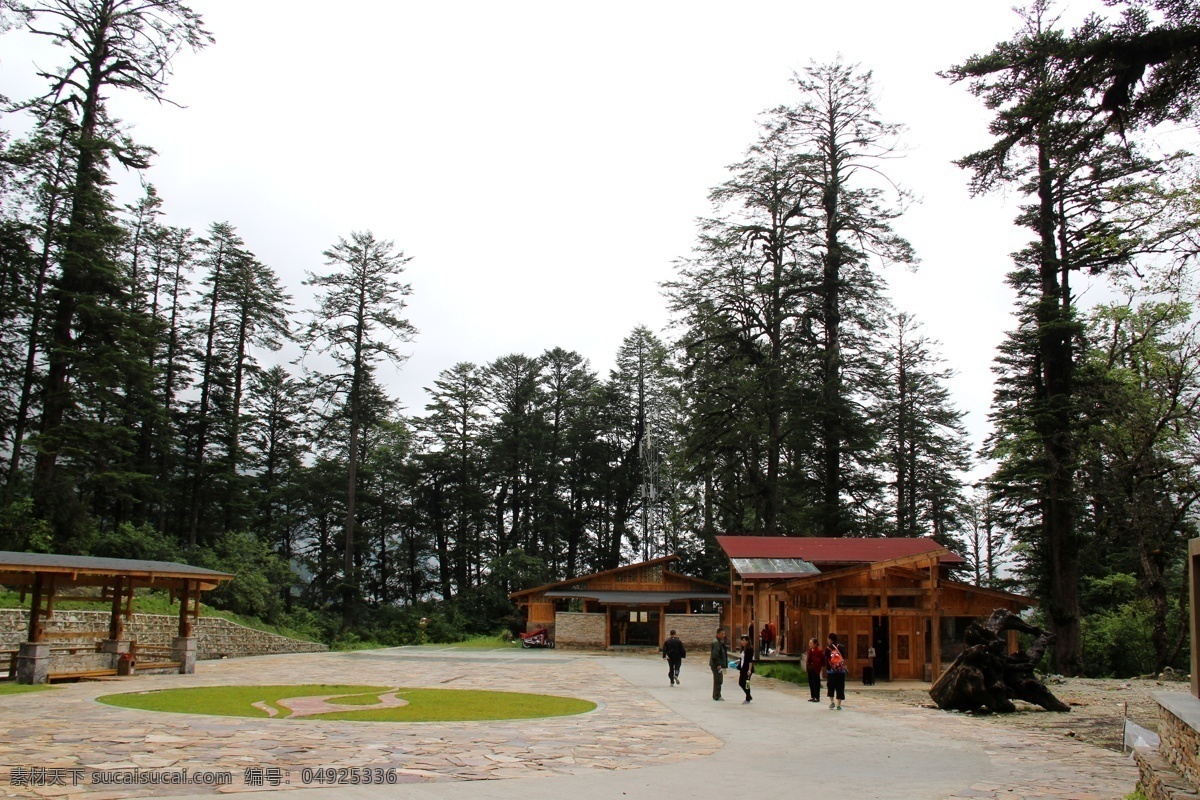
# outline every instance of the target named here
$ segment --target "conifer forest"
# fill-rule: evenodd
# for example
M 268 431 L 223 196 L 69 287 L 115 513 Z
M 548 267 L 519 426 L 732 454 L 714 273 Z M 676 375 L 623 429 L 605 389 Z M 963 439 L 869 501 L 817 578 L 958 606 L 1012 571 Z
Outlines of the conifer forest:
M 849 57 L 818 63 L 797 52 L 791 91 L 757 116 L 754 133 L 723 173 L 659 297 L 671 323 L 630 329 L 616 353 L 580 353 L 548 342 L 544 350 L 445 363 L 420 407 L 402 408 L 392 388 L 423 341 L 410 313 L 424 301 L 409 272 L 422 258 L 391 230 L 346 229 L 305 265 L 302 283 L 266 261 L 218 209 L 205 226 L 181 227 L 155 184 L 155 158 L 171 141 L 143 141 L 135 121 L 116 116 L 113 99 L 138 96 L 190 113 L 172 86 L 174 62 L 222 47 L 198 0 L 6 0 L 0 3 L 0 37 L 38 36 L 57 45 L 36 65 L 40 89 L 20 96 L 0 84 L 0 545 L 0 549 L 178 561 L 237 573 L 206 602 L 332 643 L 417 641 L 419 617 L 444 641 L 516 627 L 508 592 L 675 553 L 682 573 L 728 581 L 716 534 L 934 538 L 967 559 L 966 581 L 1036 596 L 1040 623 L 1058 639 L 1044 669 L 1071 675 L 1131 676 L 1187 663 L 1187 540 L 1200 534 L 1200 317 L 1196 309 L 1200 224 L 1200 3 L 1169 0 L 1121 0 L 1067 25 L 1051 0 L 1032 0 L 991 36 L 993 48 L 944 65 L 939 77 L 988 115 L 975 147 L 947 153 L 970 182 L 961 204 L 1002 195 L 1020 205 L 1011 223 L 1022 242 L 997 293 L 1012 298 L 1012 324 L 998 348 L 977 353 L 996 378 L 982 448 L 970 439 L 950 384 L 957 367 L 918 317 L 890 299 L 888 270 L 920 270 L 921 254 L 905 235 L 905 215 L 925 189 L 892 182 L 907 120 L 885 116 L 876 100 L 890 79 Z M 954 303 L 954 286 L 930 286 Z

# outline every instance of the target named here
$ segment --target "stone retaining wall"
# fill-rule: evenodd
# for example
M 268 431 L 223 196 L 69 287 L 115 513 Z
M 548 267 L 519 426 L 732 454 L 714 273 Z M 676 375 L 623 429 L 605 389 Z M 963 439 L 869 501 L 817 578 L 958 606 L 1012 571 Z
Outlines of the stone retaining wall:
M 664 620 L 664 634 L 669 636 L 669 631 L 674 629 L 686 648 L 706 651 L 714 639 L 717 628 L 720 623 L 720 614 L 666 614 Z
M 1200 700 L 1181 692 L 1155 694 L 1159 710 L 1158 732 L 1161 742 L 1156 751 L 1148 748 L 1136 748 L 1134 757 L 1139 769 L 1139 786 L 1148 800 L 1195 800 L 1198 796 L 1196 787 L 1200 784 L 1200 733 L 1197 729 L 1200 724 Z
M 1200 734 L 1168 709 L 1159 705 L 1159 734 L 1161 739 L 1160 754 L 1183 777 L 1195 785 L 1200 783 L 1200 765 L 1196 762 L 1200 751 Z
M 603 613 L 557 612 L 554 629 L 555 646 L 561 648 L 603 649 L 605 647 L 607 614 Z
M 198 659 L 211 659 L 285 653 L 322 652 L 328 649 L 325 645 L 272 634 L 249 628 L 219 617 L 201 617 L 198 621 L 194 632 L 198 640 Z M 170 647 L 178 631 L 178 616 L 168 615 L 134 614 L 125 627 L 125 637 L 138 640 L 139 644 Z M 109 611 L 57 610 L 46 626 L 46 631 L 74 631 L 87 632 L 102 631 L 101 637 L 106 639 L 110 615 Z M 28 611 L 21 609 L 0 609 L 0 649 L 14 649 L 27 638 Z M 81 651 L 74 656 L 63 654 L 62 661 L 70 663 L 72 669 L 84 669 L 90 657 Z M 69 642 L 55 640 L 53 646 L 68 646 Z M 55 670 L 60 659 L 56 653 Z M 97 663 L 106 657 L 99 656 Z

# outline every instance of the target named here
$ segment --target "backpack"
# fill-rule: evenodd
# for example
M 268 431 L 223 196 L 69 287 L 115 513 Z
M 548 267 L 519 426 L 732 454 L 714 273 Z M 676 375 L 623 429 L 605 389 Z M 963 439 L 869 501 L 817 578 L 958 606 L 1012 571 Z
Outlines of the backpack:
M 831 645 L 827 668 L 830 671 L 837 673 L 846 672 L 845 660 L 838 645 Z

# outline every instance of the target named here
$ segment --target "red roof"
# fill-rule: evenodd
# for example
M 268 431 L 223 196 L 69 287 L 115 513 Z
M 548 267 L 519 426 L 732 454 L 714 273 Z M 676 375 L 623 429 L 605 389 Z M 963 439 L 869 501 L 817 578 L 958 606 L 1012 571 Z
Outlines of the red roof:
M 830 564 L 867 563 L 933 551 L 942 547 L 930 538 L 865 538 L 778 536 L 727 535 L 715 537 L 729 558 L 797 558 L 817 565 Z M 951 565 L 965 564 L 965 560 L 953 553 L 947 552 L 941 556 L 941 563 Z

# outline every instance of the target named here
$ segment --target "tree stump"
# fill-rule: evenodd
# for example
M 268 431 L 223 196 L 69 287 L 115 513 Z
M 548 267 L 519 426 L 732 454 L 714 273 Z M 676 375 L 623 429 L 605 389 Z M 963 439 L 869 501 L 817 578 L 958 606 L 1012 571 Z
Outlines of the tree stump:
M 1018 699 L 1038 705 L 1051 711 L 1069 711 L 1070 707 L 1054 696 L 1034 674 L 1034 667 L 1040 660 L 1047 646 L 1053 643 L 1055 636 L 1029 624 L 1007 610 L 997 608 L 982 625 L 978 620 L 971 623 L 964 634 L 965 648 L 929 691 L 932 699 L 942 710 L 978 711 L 985 709 L 994 712 L 1007 713 L 1017 710 L 1012 699 Z M 1025 632 L 1038 637 L 1026 653 L 1008 654 L 1005 638 L 1001 634 L 1010 630 Z

